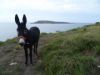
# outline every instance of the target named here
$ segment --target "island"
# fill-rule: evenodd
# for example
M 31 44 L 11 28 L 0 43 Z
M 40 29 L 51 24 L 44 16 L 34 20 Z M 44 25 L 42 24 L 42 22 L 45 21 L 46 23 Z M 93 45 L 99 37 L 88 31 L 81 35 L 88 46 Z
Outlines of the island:
M 30 24 L 69 24 L 69 22 L 62 22 L 54 21 L 44 20 L 40 20 L 32 23 Z

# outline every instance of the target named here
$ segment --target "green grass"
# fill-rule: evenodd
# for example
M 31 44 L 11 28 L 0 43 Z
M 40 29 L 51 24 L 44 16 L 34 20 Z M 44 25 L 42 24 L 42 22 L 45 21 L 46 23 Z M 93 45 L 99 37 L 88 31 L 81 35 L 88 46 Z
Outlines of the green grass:
M 9 39 L 5 41 L 4 42 L 0 41 L 0 46 L 8 45 L 9 44 L 13 43 L 17 43 L 17 39 L 15 38 L 11 39 Z
M 51 37 L 53 38 L 48 40 L 52 40 L 50 41 L 42 48 L 41 54 L 42 64 L 40 65 L 44 65 L 44 71 L 43 75 L 68 75 L 66 74 L 71 75 L 85 75 L 94 74 L 96 69 L 95 67 L 97 66 L 95 64 L 96 60 L 96 56 L 100 54 L 100 34 L 99 36 L 100 30 L 100 25 L 96 25 L 98 24 L 94 25 L 90 25 L 90 26 L 88 25 L 82 28 L 75 29 L 68 31 L 64 32 L 60 32 L 54 33 Z
M 0 46 L 6 45 L 5 44 L 5 43 L 0 41 Z

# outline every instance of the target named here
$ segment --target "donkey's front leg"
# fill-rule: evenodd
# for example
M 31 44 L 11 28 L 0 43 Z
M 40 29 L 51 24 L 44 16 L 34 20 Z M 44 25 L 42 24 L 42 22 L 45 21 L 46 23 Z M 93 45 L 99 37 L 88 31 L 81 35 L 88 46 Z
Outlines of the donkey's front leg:
M 29 47 L 30 51 L 30 63 L 33 64 L 32 57 L 32 46 Z
M 25 55 L 26 61 L 25 59 L 25 64 L 29 63 L 28 62 L 28 48 L 24 46 Z

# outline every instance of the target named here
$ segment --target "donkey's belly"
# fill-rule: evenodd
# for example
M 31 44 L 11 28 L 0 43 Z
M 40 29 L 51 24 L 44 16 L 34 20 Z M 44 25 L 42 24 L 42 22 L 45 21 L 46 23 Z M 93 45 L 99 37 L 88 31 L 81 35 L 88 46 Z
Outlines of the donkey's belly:
M 32 44 L 37 43 L 39 39 L 40 35 L 40 30 L 36 27 L 32 27 L 30 30 L 30 37 L 31 35 L 30 41 Z

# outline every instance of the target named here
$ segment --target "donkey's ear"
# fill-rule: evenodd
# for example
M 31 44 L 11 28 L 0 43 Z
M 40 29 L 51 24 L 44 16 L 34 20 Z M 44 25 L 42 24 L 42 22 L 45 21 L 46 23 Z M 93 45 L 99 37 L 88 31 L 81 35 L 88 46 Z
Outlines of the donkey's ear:
M 17 13 L 15 16 L 15 21 L 18 26 L 20 23 Z
M 27 19 L 24 13 L 23 18 L 23 22 L 26 26 L 27 20 Z

